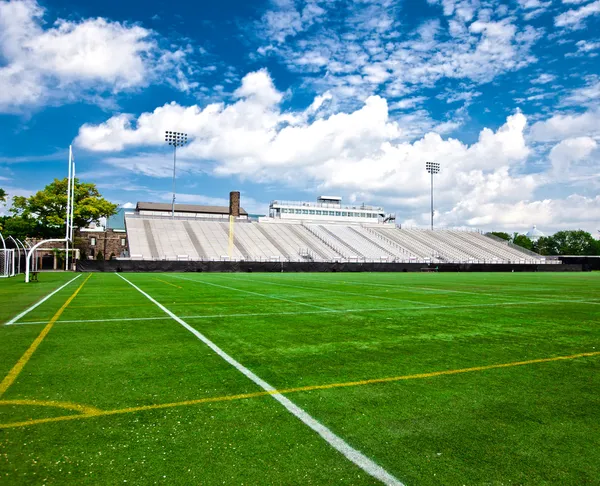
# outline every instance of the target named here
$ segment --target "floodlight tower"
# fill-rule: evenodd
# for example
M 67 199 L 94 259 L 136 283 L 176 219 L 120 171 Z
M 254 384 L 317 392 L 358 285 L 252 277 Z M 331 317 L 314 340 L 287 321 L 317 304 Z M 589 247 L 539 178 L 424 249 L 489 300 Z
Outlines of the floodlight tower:
M 434 186 L 434 175 L 440 173 L 440 164 L 435 162 L 426 162 L 426 168 L 427 172 L 431 174 L 431 228 L 433 231 L 434 223 L 434 194 L 433 190 Z
M 186 133 L 171 131 L 165 131 L 165 140 L 167 144 L 173 146 L 174 165 L 173 166 L 173 180 L 172 185 L 173 189 L 172 208 L 172 217 L 174 220 L 174 215 L 176 195 L 176 153 L 177 147 L 181 147 L 187 144 L 187 139 L 188 135 Z

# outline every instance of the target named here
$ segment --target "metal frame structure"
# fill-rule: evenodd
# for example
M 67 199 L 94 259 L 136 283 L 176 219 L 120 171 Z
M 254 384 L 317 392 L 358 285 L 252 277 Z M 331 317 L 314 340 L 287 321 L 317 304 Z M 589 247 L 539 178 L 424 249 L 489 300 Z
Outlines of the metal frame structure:
M 431 230 L 433 230 L 434 226 L 434 175 L 440 173 L 440 164 L 435 162 L 426 162 L 426 168 L 427 172 L 431 174 Z
M 0 273 L 0 278 L 6 278 L 14 276 L 15 272 L 14 249 L 10 249 L 6 248 L 6 243 L 1 233 L 0 234 L 0 240 L 2 243 L 2 248 L 0 249 L 0 253 L 2 256 L 1 260 Z
M 165 142 L 169 145 L 173 146 L 173 174 L 172 189 L 173 193 L 172 202 L 172 219 L 174 219 L 175 214 L 176 186 L 176 155 L 177 147 L 181 147 L 187 144 L 188 140 L 188 136 L 186 133 L 173 131 L 165 131 Z
M 12 236 L 8 236 L 10 237 L 6 238 L 12 240 L 15 245 L 16 249 L 18 253 L 17 260 L 17 264 L 14 273 L 16 274 L 20 274 L 21 272 L 21 249 L 18 244 L 16 240 Z
M 65 238 L 50 239 L 41 241 L 29 249 L 26 256 L 25 275 L 25 282 L 29 284 L 30 280 L 31 258 L 37 248 L 46 243 L 53 242 L 64 242 L 66 246 L 66 259 L 65 270 L 68 270 L 68 261 L 69 243 L 72 243 L 73 235 L 73 222 L 74 206 L 75 202 L 74 197 L 75 175 L 75 166 L 72 149 L 70 145 L 69 150 L 68 184 L 67 193 L 67 206 L 65 226 Z

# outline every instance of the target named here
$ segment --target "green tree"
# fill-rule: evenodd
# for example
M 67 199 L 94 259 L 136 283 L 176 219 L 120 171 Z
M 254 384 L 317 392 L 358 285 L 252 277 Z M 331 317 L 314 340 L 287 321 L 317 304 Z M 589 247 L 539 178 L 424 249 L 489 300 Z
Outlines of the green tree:
M 28 236 L 47 237 L 59 237 L 63 235 L 66 218 L 67 200 L 67 190 L 68 182 L 66 178 L 61 180 L 56 179 L 42 190 L 29 197 L 14 196 L 11 211 L 15 217 L 20 217 L 26 220 L 35 220 L 38 224 L 38 234 L 32 234 Z M 110 216 L 116 213 L 117 205 L 111 203 L 102 197 L 94 184 L 90 183 L 83 183 L 75 178 L 75 193 L 74 226 L 78 228 L 87 226 L 92 222 L 98 223 L 100 218 Z
M 592 255 L 596 254 L 597 248 L 597 243 L 590 233 L 582 230 L 577 230 L 573 231 L 560 231 L 552 236 L 554 243 L 554 249 L 558 255 Z
M 534 244 L 532 240 L 528 237 L 526 235 L 520 234 L 515 234 L 513 241 L 514 244 L 531 251 L 534 251 Z
M 511 237 L 508 233 L 504 232 L 497 232 L 493 231 L 495 232 L 491 232 L 491 234 L 496 236 L 507 241 L 511 241 Z
M 6 200 L 7 195 L 4 189 L 0 188 L 0 202 L 5 202 Z
M 544 237 L 540 237 L 536 243 L 536 251 L 541 255 L 547 256 L 552 255 L 557 255 L 558 253 L 555 240 L 550 236 L 546 236 Z
M 45 238 L 53 236 L 50 232 L 40 224 L 40 222 L 33 218 L 26 218 L 19 216 L 5 216 L 0 218 L 0 231 L 6 234 L 23 241 L 28 237 L 32 237 L 32 236 Z

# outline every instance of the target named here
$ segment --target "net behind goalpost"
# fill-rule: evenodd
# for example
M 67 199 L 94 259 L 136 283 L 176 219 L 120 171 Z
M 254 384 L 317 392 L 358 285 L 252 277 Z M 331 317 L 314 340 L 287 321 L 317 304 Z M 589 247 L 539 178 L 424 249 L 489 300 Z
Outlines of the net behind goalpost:
M 4 278 L 8 277 L 15 276 L 15 249 L 0 249 L 0 278 Z

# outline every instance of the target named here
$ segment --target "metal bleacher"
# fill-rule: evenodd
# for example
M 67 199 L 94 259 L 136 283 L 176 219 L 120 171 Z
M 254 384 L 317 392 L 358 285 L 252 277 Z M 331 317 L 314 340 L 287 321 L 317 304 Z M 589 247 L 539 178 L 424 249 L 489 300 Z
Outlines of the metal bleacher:
M 545 263 L 545 258 L 491 238 L 475 231 L 402 229 L 386 224 L 354 224 L 282 222 L 278 221 L 235 223 L 231 248 L 229 238 L 229 222 L 219 221 L 144 216 L 126 215 L 126 226 L 131 259 L 164 260 L 192 260 L 215 261 L 230 260 L 243 261 L 308 261 L 323 262 L 334 261 L 456 263 Z

